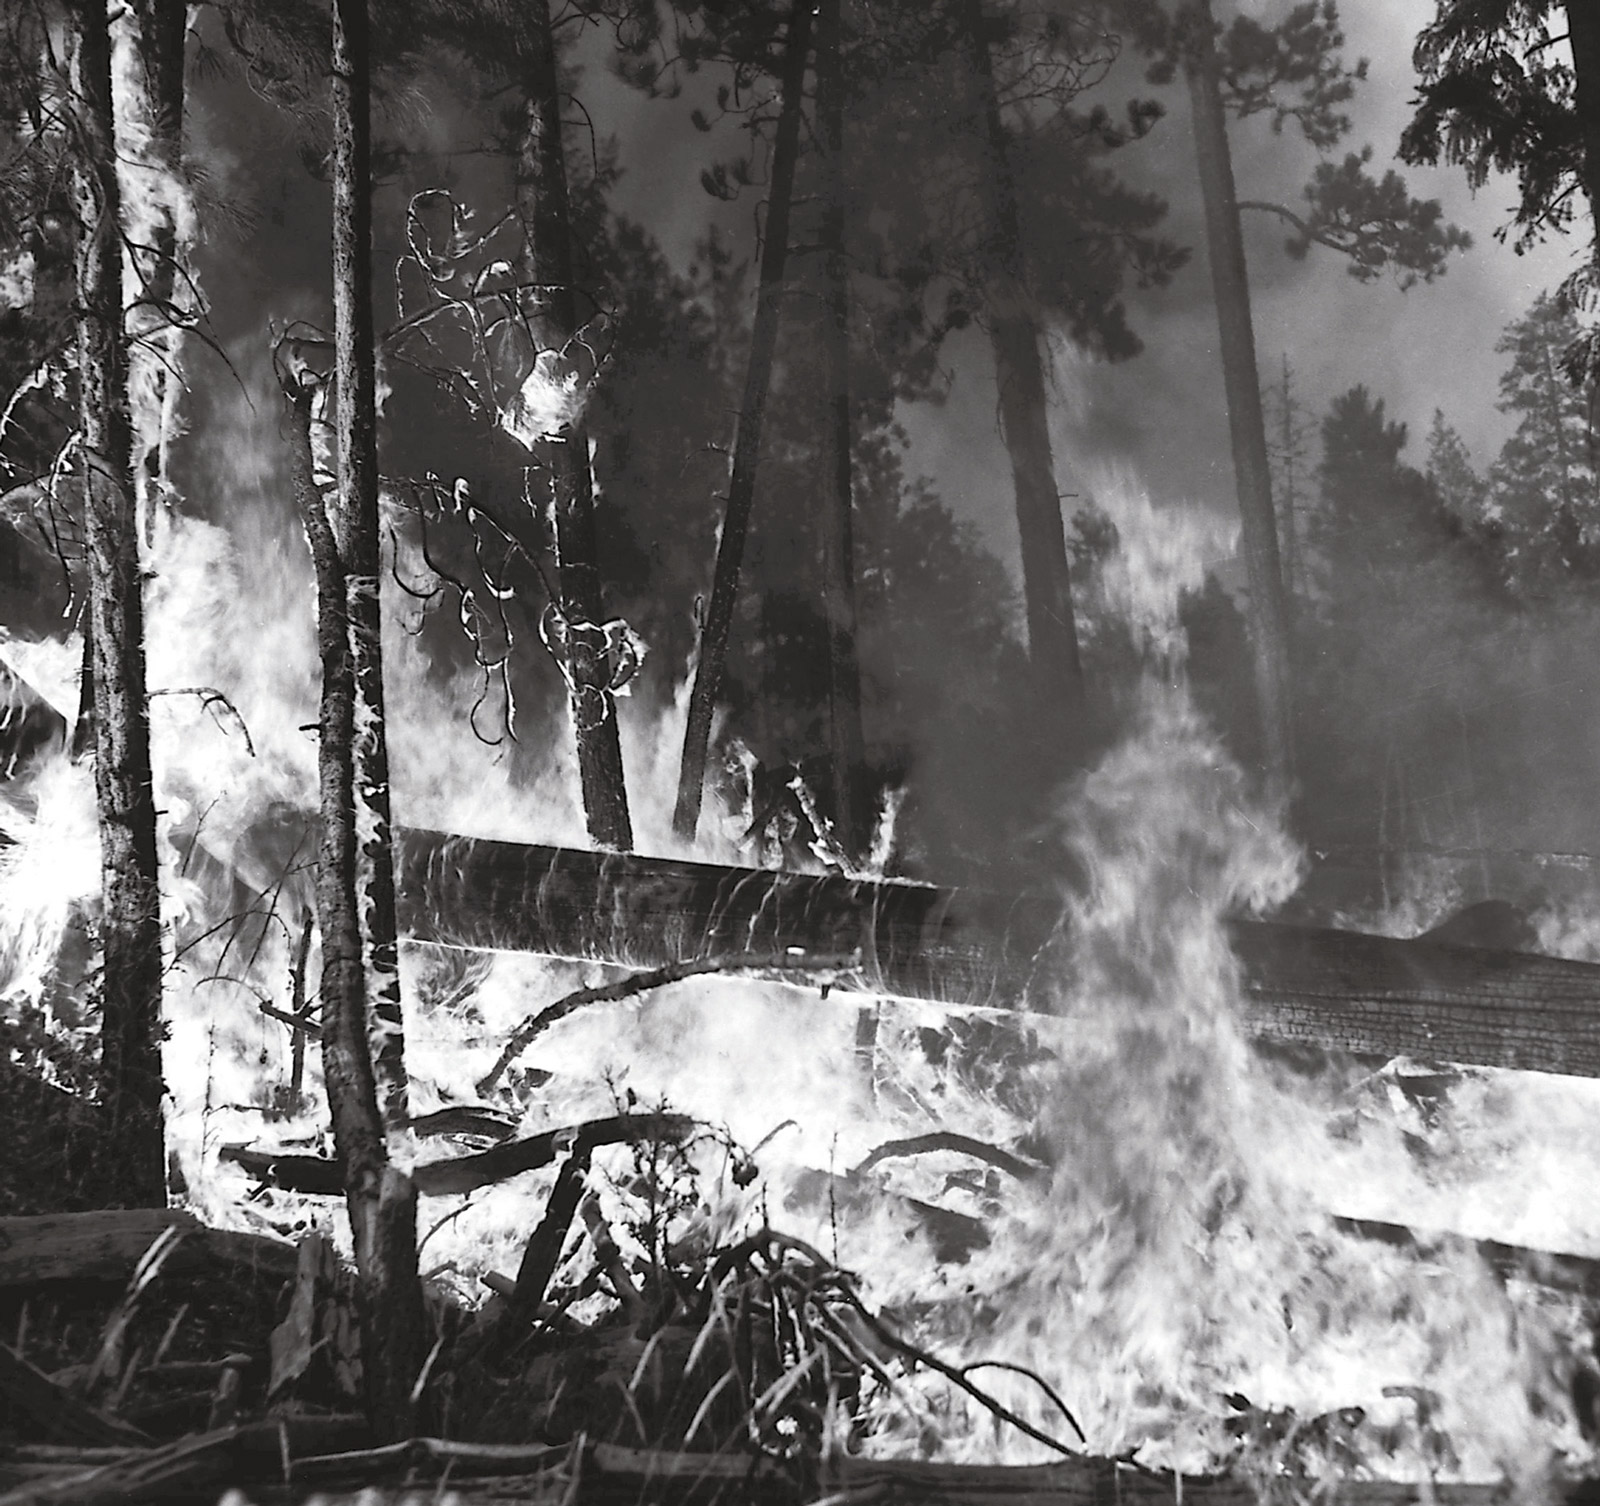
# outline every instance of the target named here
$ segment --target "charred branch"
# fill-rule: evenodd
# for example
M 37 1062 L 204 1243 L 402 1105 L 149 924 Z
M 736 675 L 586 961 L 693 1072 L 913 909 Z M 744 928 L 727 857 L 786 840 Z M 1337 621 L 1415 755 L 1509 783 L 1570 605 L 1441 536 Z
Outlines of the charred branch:
M 780 967 L 769 957 L 746 954 L 688 959 L 627 977 L 612 983 L 575 990 L 523 1021 L 512 1034 L 492 1069 L 475 1085 L 479 1094 L 488 1094 L 495 1087 L 513 1060 L 544 1031 L 580 1008 L 596 1003 L 618 1002 L 698 976 L 710 974 L 770 976 L 792 974 L 838 973 L 854 967 L 856 958 L 795 958 Z
M 574 1127 L 552 1130 L 497 1146 L 477 1154 L 427 1163 L 415 1168 L 412 1178 L 419 1193 L 433 1196 L 467 1192 L 550 1164 L 564 1153 L 582 1157 L 601 1146 L 653 1139 L 680 1140 L 695 1132 L 696 1121 L 682 1114 L 616 1115 Z M 301 1193 L 337 1196 L 345 1185 L 341 1160 L 310 1155 L 288 1154 L 231 1146 L 222 1148 L 222 1157 L 271 1185 Z

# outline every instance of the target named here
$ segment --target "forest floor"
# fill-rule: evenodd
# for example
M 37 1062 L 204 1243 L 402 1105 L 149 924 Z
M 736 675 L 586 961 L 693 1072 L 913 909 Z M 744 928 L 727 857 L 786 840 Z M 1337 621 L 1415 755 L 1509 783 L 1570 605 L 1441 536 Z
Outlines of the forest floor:
M 766 1226 L 732 1239 L 695 1228 L 643 1259 L 638 1229 L 613 1231 L 582 1186 L 591 1153 L 611 1152 L 656 1172 L 700 1125 L 681 1115 L 633 1110 L 533 1136 L 450 1120 L 451 1153 L 419 1156 L 418 1181 L 440 1195 L 558 1166 L 515 1277 L 484 1275 L 490 1298 L 476 1305 L 438 1282 L 427 1289 L 437 1346 L 420 1381 L 417 1437 L 380 1445 L 363 1418 L 357 1297 L 353 1276 L 311 1217 L 299 1238 L 212 1228 L 183 1210 L 126 1210 L 94 1177 L 94 1126 L 81 1097 L 8 1063 L 0 1052 L 0 1504 L 151 1501 L 355 1502 L 522 1500 L 562 1506 L 651 1501 L 697 1506 L 736 1500 L 804 1506 L 911 1502 L 1103 1506 L 1198 1499 L 1233 1506 L 1260 1500 L 1485 1506 L 1515 1498 L 1600 1506 L 1600 1481 L 1547 1480 L 1538 1496 L 1503 1485 L 1387 1482 L 1361 1467 L 1340 1475 L 1303 1473 L 1282 1432 L 1321 1448 L 1340 1419 L 1255 1414 L 1241 1401 L 1239 1434 L 1260 1436 L 1259 1458 L 1244 1448 L 1226 1473 L 1195 1477 L 1087 1453 L 1060 1399 L 1048 1431 L 1011 1414 L 964 1372 L 909 1342 L 910 1316 L 873 1311 L 853 1278 L 810 1244 Z M 866 1457 L 860 1446 L 874 1404 L 916 1372 L 935 1372 L 976 1400 L 1009 1438 L 1030 1432 L 1049 1463 L 1009 1466 Z M 944 1260 L 959 1261 L 986 1238 L 983 1219 L 888 1194 L 858 1174 L 824 1178 L 807 1193 L 840 1219 L 869 1208 L 920 1228 Z M 278 1215 L 315 1206 L 322 1225 L 338 1206 L 336 1165 L 316 1156 L 238 1151 L 228 1157 Z M 1016 1179 L 1039 1170 L 1017 1155 L 944 1133 L 881 1148 L 892 1155 L 959 1150 Z M 1600 1274 L 1578 1261 L 1544 1272 L 1565 1291 L 1600 1292 Z M 550 1252 L 582 1246 L 585 1256 L 557 1273 Z M 1515 1266 L 1527 1253 L 1496 1250 Z

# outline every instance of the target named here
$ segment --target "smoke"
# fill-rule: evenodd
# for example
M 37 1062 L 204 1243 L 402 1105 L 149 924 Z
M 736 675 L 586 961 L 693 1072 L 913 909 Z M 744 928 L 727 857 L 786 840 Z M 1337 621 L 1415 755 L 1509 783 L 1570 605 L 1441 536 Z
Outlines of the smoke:
M 1360 1242 L 1331 1221 L 1336 1213 L 1447 1227 L 1505 1218 L 1534 1242 L 1575 1232 L 1527 1222 L 1538 1196 L 1517 1207 L 1524 1176 L 1548 1144 L 1532 1128 L 1559 1098 L 1572 1125 L 1586 1102 L 1510 1073 L 1468 1078 L 1460 1103 L 1428 1118 L 1390 1103 L 1385 1080 L 1339 1069 L 1313 1080 L 1270 1065 L 1240 1035 L 1241 981 L 1223 921 L 1279 907 L 1300 883 L 1302 858 L 1193 708 L 1175 665 L 1176 601 L 1217 537 L 1127 489 L 1107 489 L 1117 508 L 1122 558 L 1108 574 L 1165 684 L 1148 680 L 1130 731 L 1063 805 L 1058 836 L 1087 882 L 1066 894 L 1049 1041 L 1057 1060 L 1044 1070 L 1025 1143 L 1048 1163 L 1047 1175 L 1008 1189 L 987 1247 L 939 1284 L 881 1243 L 868 1270 L 875 1297 L 920 1313 L 920 1337 L 962 1365 L 997 1359 L 1033 1374 L 993 1371 L 982 1382 L 1008 1406 L 1054 1437 L 1071 1436 L 1055 1395 L 1070 1407 L 1092 1450 L 1197 1472 L 1244 1452 L 1242 1465 L 1332 1475 L 1365 1465 L 1386 1475 L 1510 1477 L 1534 1496 L 1560 1460 L 1588 1454 L 1575 1425 L 1569 1380 L 1581 1343 L 1576 1313 L 1500 1285 L 1470 1247 L 1429 1245 L 1427 1258 Z M 1048 1459 L 1049 1451 L 997 1428 L 936 1375 L 920 1376 L 873 1442 L 875 1449 Z

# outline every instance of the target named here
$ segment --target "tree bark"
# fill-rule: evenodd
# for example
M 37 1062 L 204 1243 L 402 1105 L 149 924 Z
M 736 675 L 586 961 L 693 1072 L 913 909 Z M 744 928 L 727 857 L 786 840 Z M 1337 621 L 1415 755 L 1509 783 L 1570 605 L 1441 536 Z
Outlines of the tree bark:
M 1249 615 L 1265 769 L 1269 789 L 1276 798 L 1287 799 L 1292 791 L 1294 772 L 1291 669 L 1288 616 L 1280 564 L 1243 241 L 1215 49 L 1214 27 L 1209 0 L 1196 0 L 1190 48 L 1184 65 L 1192 104 L 1198 168 L 1218 322 L 1220 348 L 1250 598 Z
M 673 824 L 677 837 L 692 841 L 698 826 L 712 720 L 724 669 L 746 537 L 753 505 L 763 423 L 783 299 L 790 215 L 802 111 L 804 75 L 810 45 L 812 0 L 795 0 L 789 19 L 781 85 L 781 102 L 774 143 L 755 318 L 730 471 L 729 489 L 688 713 Z
M 876 1459 L 843 1453 L 813 1469 L 765 1455 L 641 1449 L 579 1438 L 574 1445 L 487 1445 L 423 1438 L 406 1449 L 358 1450 L 347 1419 L 296 1416 L 215 1432 L 105 1460 L 96 1453 L 25 1476 L 15 1498 L 35 1506 L 69 1499 L 81 1506 L 110 1506 L 132 1500 L 197 1500 L 217 1497 L 230 1487 L 264 1495 L 280 1482 L 288 1461 L 309 1492 L 360 1497 L 371 1506 L 396 1506 L 417 1499 L 422 1487 L 468 1506 L 559 1497 L 576 1478 L 586 1482 L 583 1500 L 628 1501 L 664 1496 L 683 1506 L 712 1506 L 732 1498 L 784 1502 L 811 1497 L 916 1501 L 926 1506 L 1103 1506 L 1167 1506 L 1184 1499 L 1196 1506 L 1255 1506 L 1267 1489 L 1303 1490 L 1308 1477 L 1291 1473 L 1182 1474 L 1149 1468 L 1127 1458 L 1077 1453 L 1043 1465 L 976 1464 L 914 1459 Z M 1330 1506 L 1497 1506 L 1508 1495 L 1505 1482 L 1402 1481 L 1346 1477 L 1326 1482 L 1322 1492 Z M 1592 1478 L 1563 1479 L 1547 1492 L 1552 1506 L 1589 1506 L 1597 1492 Z
M 104 0 L 84 0 L 78 7 L 72 83 L 78 110 L 80 149 L 74 186 L 80 236 L 76 256 L 82 476 L 88 545 L 96 787 L 102 862 L 102 1053 L 100 1088 L 108 1191 L 132 1206 L 164 1206 L 166 1197 L 162 1117 L 161 1014 L 162 969 L 158 855 L 148 724 L 142 592 L 132 476 L 127 354 L 124 342 L 120 197 L 116 175 L 109 34 Z
M 959 13 L 979 117 L 975 127 L 980 160 L 977 185 L 982 205 L 984 284 L 1002 430 L 1010 459 L 1021 552 L 1030 656 L 1037 700 L 1048 736 L 1062 749 L 1066 765 L 1078 762 L 1084 732 L 1085 696 L 1074 613 L 1068 557 L 1048 425 L 1045 370 L 1040 348 L 1040 333 L 1029 295 L 1017 195 L 987 40 L 982 0 L 962 0 Z
M 1582 178 L 1591 209 L 1594 247 L 1592 254 L 1600 260 L 1600 13 L 1591 0 L 1568 0 L 1565 7 L 1569 41 L 1574 61 L 1575 108 L 1579 118 L 1583 157 Z
M 334 63 L 333 273 L 335 317 L 335 436 L 339 493 L 333 527 L 344 568 L 347 625 L 355 690 L 352 749 L 357 842 L 357 913 L 361 920 L 368 996 L 367 1023 L 380 1108 L 387 1126 L 401 1126 L 408 1115 L 397 945 L 381 641 L 379 493 L 376 440 L 375 359 L 371 264 L 369 73 L 365 0 L 335 0 Z
M 168 488 L 166 445 L 173 406 L 181 389 L 179 361 L 182 327 L 176 300 L 180 251 L 177 219 L 170 202 L 158 191 L 145 197 L 157 220 L 150 235 L 149 265 L 136 301 L 143 311 L 137 331 L 144 341 L 152 414 L 136 428 L 135 473 L 143 522 L 147 533 L 153 504 Z M 187 0 L 132 0 L 145 111 L 149 120 L 152 165 L 175 185 L 181 182 L 187 16 Z
M 412 1393 L 423 1363 L 425 1322 L 416 1257 L 415 1190 L 408 1176 L 392 1164 L 384 1127 L 403 1145 L 406 1107 L 381 660 L 374 350 L 371 281 L 369 61 L 366 0 L 334 0 L 332 91 L 334 138 L 333 248 L 338 486 L 336 527 L 310 521 L 321 508 L 320 496 L 303 509 L 324 550 L 338 548 L 343 580 L 334 583 L 319 567 L 319 605 L 335 612 L 332 587 L 342 585 L 342 613 L 331 627 L 319 627 L 324 664 L 322 769 L 325 834 L 318 892 L 325 887 L 336 934 L 324 963 L 324 1061 L 336 1139 L 346 1170 L 345 1188 L 359 1275 L 364 1385 L 371 1424 L 384 1439 L 409 1436 L 417 1409 Z
M 1298 498 L 1296 480 L 1296 465 L 1299 458 L 1299 438 L 1296 421 L 1298 404 L 1293 394 L 1292 372 L 1286 352 L 1282 361 L 1282 406 L 1281 442 L 1284 484 L 1280 507 L 1277 512 L 1282 532 L 1282 567 L 1286 620 L 1292 620 L 1295 609 L 1295 594 L 1299 577 L 1297 520 Z
M 823 150 L 823 205 L 820 236 L 825 281 L 824 345 L 830 487 L 823 500 L 824 605 L 829 637 L 829 747 L 835 833 L 843 851 L 855 861 L 862 853 L 864 828 L 870 814 L 862 806 L 864 743 L 857 636 L 852 469 L 854 438 L 849 365 L 850 267 L 845 248 L 844 113 L 840 23 L 841 0 L 821 0 L 817 14 L 817 110 Z
M 580 417 L 537 447 L 551 485 L 557 549 L 560 609 L 566 622 L 565 646 L 583 800 L 590 837 L 599 845 L 619 851 L 631 850 L 633 840 L 614 698 L 601 623 L 603 614 L 588 433 Z M 531 328 L 540 349 L 564 353 L 579 332 L 568 186 L 564 154 L 557 58 L 548 0 L 528 0 L 525 13 L 529 49 L 525 60 L 526 126 L 518 168 L 518 210 L 524 228 L 527 279 L 538 288 Z
M 646 969 L 705 955 L 770 953 L 776 970 L 806 956 L 859 956 L 859 966 L 838 976 L 836 988 L 961 1005 L 1006 1008 L 1050 1008 L 1054 958 L 1071 965 L 1060 899 L 759 870 L 482 841 L 411 829 L 400 837 L 405 934 L 416 940 L 472 949 L 526 951 Z M 1340 1051 L 1600 1077 L 1600 966 L 1552 958 L 1237 919 L 1226 926 L 1243 974 L 1243 1027 L 1255 1036 Z
M 388 1354 L 384 1333 L 374 1331 L 375 1348 L 367 1348 L 367 1332 L 383 1327 L 385 1307 L 393 1303 L 397 1329 L 414 1315 L 406 1277 L 415 1272 L 414 1199 L 408 1228 L 405 1188 L 384 1201 L 391 1172 L 367 1029 L 367 980 L 358 910 L 358 850 L 353 744 L 357 692 L 349 633 L 346 570 L 314 473 L 311 433 L 313 391 L 304 381 L 285 387 L 290 402 L 293 486 L 311 550 L 317 589 L 317 633 L 322 679 L 319 719 L 319 771 L 321 827 L 317 873 L 317 897 L 322 957 L 322 1040 L 324 1074 L 362 1286 L 363 1363 L 373 1424 L 386 1434 L 405 1436 L 411 1420 L 407 1397 L 418 1353 Z M 398 1361 L 399 1374 L 382 1383 L 385 1362 Z M 416 1293 L 414 1316 L 420 1341 L 420 1288 Z

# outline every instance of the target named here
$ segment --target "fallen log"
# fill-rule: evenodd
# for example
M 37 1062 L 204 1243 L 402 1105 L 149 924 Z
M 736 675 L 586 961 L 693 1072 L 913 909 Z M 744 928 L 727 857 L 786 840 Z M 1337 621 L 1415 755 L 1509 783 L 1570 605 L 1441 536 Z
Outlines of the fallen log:
M 185 1235 L 165 1260 L 163 1269 L 174 1274 L 221 1270 L 254 1272 L 269 1280 L 286 1280 L 296 1273 L 296 1252 L 293 1244 L 263 1235 L 206 1228 L 192 1214 L 179 1210 L 129 1209 L 0 1218 L 0 1289 L 56 1280 L 126 1281 L 156 1238 L 171 1227 Z
M 371 1434 L 365 1419 L 344 1415 L 271 1419 L 193 1435 L 153 1449 L 133 1449 L 107 1457 L 99 1450 L 80 1466 L 67 1463 L 47 1471 L 29 1469 L 28 1476 L 0 1495 L 0 1506 L 93 1506 L 98 1503 L 165 1502 L 183 1500 L 216 1501 L 231 1484 L 281 1481 L 292 1458 L 367 1443 Z M 0 1480 L 7 1466 L 0 1456 Z
M 937 1506 L 1105 1506 L 1167 1506 L 1187 1499 L 1208 1506 L 1253 1506 L 1280 1483 L 1286 1498 L 1314 1497 L 1328 1506 L 1501 1506 L 1512 1495 L 1507 1484 L 1393 1481 L 1220 1474 L 1180 1476 L 1125 1460 L 1082 1455 L 1043 1465 L 1018 1466 L 870 1459 L 847 1455 L 802 1464 L 740 1454 L 670 1453 L 599 1443 L 566 1446 L 470 1444 L 422 1438 L 384 1448 L 307 1457 L 299 1447 L 268 1455 L 279 1438 L 246 1428 L 184 1441 L 161 1450 L 129 1452 L 89 1470 L 49 1470 L 0 1497 L 0 1506 L 139 1501 L 215 1500 L 224 1486 L 245 1487 L 258 1503 L 302 1502 L 334 1489 L 361 1488 L 361 1500 L 374 1504 L 417 1500 L 421 1482 L 448 1481 L 450 1498 L 468 1506 L 513 1500 L 603 1506 L 666 1499 L 684 1506 L 758 1502 L 771 1506 L 800 1506 L 804 1501 L 915 1501 Z M 1592 1480 L 1554 1481 L 1548 1497 L 1567 1506 L 1593 1506 L 1600 1494 Z
M 481 950 L 525 951 L 646 970 L 727 953 L 770 957 L 775 969 L 809 956 L 859 956 L 859 966 L 837 978 L 840 989 L 957 1005 L 1042 1010 L 1050 1005 L 1049 950 L 1062 934 L 1063 908 L 1058 898 L 811 875 L 481 840 L 414 829 L 398 833 L 397 862 L 402 932 L 414 940 Z M 1244 1025 L 1256 1036 L 1338 1051 L 1600 1077 L 1600 966 L 1541 956 L 1236 919 L 1227 925 L 1244 976 Z

